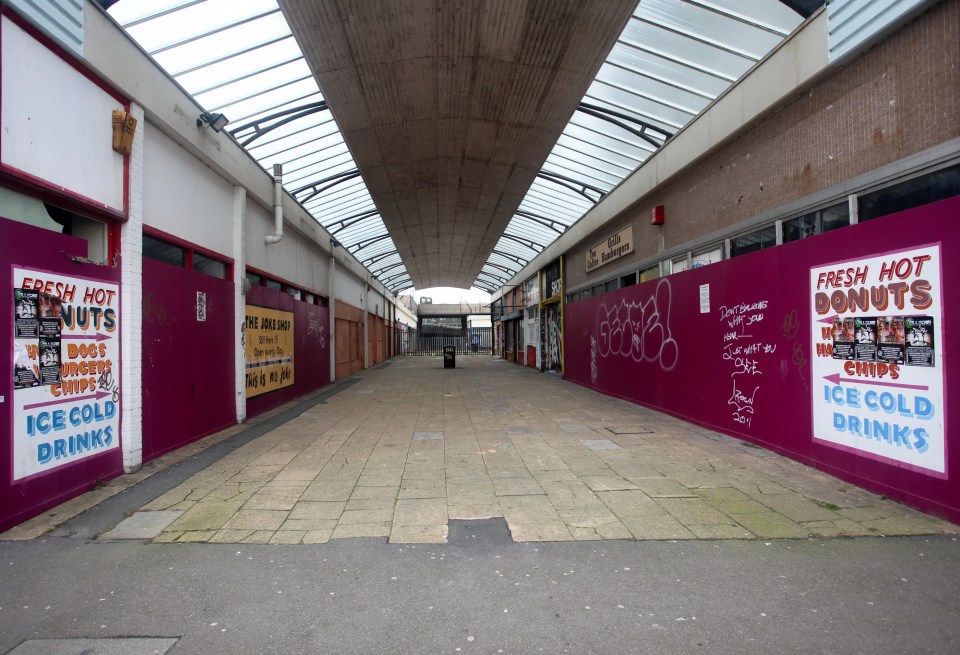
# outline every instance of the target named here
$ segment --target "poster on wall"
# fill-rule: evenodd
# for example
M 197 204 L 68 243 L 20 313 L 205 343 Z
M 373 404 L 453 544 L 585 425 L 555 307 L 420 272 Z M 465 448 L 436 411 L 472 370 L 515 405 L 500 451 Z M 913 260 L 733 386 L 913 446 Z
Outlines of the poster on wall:
M 294 313 L 247 305 L 244 334 L 246 373 L 246 396 L 249 398 L 290 386 L 294 384 Z
M 813 368 L 813 419 L 815 440 L 941 476 L 945 474 L 944 370 L 939 338 L 943 333 L 940 246 L 930 246 L 895 253 L 816 267 L 810 270 Z
M 120 392 L 120 323 L 119 288 L 117 284 L 14 267 L 13 284 L 13 356 L 14 405 L 13 418 L 13 479 L 18 480 L 119 448 Z

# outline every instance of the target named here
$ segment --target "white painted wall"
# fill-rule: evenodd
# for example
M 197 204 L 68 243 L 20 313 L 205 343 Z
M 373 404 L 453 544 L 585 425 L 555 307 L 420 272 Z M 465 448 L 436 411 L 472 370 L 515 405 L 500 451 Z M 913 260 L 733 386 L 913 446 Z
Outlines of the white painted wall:
M 118 212 L 123 212 L 123 157 L 112 150 L 112 111 L 123 107 L 118 101 L 28 34 L 6 17 L 2 17 L 0 41 L 2 109 L 0 113 L 0 159 L 4 164 Z
M 232 252 L 233 185 L 186 151 L 148 121 L 144 127 L 145 146 L 144 155 L 144 223 L 195 244 L 227 256 Z
M 328 259 L 326 254 L 320 250 L 314 242 L 308 240 L 287 225 L 282 240 L 276 244 L 267 244 L 263 237 L 274 234 L 274 218 L 272 208 L 268 210 L 260 204 L 248 201 L 245 221 L 246 265 L 259 269 L 311 291 L 319 292 L 325 295 L 329 295 L 328 272 Z

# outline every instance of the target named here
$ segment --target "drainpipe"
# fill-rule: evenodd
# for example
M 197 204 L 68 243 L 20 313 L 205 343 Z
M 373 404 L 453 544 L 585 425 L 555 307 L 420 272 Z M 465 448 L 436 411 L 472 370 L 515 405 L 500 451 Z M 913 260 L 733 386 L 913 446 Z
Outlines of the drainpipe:
M 275 244 L 280 242 L 283 237 L 283 219 L 282 196 L 282 164 L 273 164 L 274 184 L 274 204 L 275 234 L 265 236 L 265 242 L 268 244 Z

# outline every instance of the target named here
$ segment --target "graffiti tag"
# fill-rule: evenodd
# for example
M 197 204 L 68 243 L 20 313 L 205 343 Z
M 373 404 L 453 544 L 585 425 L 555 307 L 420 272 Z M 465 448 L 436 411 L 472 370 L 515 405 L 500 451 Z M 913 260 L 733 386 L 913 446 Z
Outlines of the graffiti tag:
M 597 317 L 598 350 L 601 357 L 616 355 L 630 358 L 637 362 L 658 363 L 663 371 L 671 371 L 676 366 L 679 356 L 679 347 L 672 334 L 669 324 L 672 290 L 669 280 L 661 278 L 652 296 L 645 301 L 633 302 L 622 300 L 610 309 L 604 303 L 599 306 Z

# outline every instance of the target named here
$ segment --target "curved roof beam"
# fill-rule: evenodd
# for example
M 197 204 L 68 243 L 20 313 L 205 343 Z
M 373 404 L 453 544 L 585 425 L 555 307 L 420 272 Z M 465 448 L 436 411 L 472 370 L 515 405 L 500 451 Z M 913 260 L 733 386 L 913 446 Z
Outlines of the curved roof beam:
M 520 244 L 537 253 L 541 252 L 545 247 L 545 246 L 529 239 L 523 238 L 503 232 L 502 237 Z
M 275 129 L 299 119 L 329 109 L 325 100 L 295 107 L 269 115 L 263 118 L 250 122 L 228 131 L 233 136 L 237 139 L 240 132 L 253 128 L 253 132 L 239 145 L 245 147 L 257 139 Z M 276 120 L 277 121 L 265 126 L 261 124 Z
M 292 195 L 296 196 L 305 191 L 313 191 L 309 194 L 297 200 L 302 204 L 305 204 L 315 197 L 330 189 L 354 178 L 360 177 L 360 173 L 358 169 L 352 169 L 320 180 L 313 184 L 304 186 L 293 191 Z
M 602 190 L 574 179 L 544 170 L 537 172 L 537 177 L 548 181 L 571 190 L 585 198 L 593 204 L 597 204 L 607 193 Z M 599 195 L 597 198 L 590 196 L 586 191 L 591 191 Z
M 342 219 L 324 224 L 324 227 L 333 235 L 343 230 L 370 218 L 379 216 L 379 212 L 375 207 L 374 209 L 352 215 Z M 334 231 L 329 229 L 334 226 L 338 226 Z
M 354 254 L 357 252 L 375 243 L 391 238 L 389 234 L 385 234 L 380 236 L 357 242 L 346 247 Z M 350 249 L 357 248 L 354 250 Z
M 372 257 L 365 260 L 361 261 L 361 264 L 365 266 L 369 266 L 390 256 L 398 254 L 398 249 L 393 249 L 376 255 Z
M 629 115 L 592 104 L 582 102 L 577 106 L 576 110 L 613 124 L 631 133 L 657 148 L 661 147 L 665 141 L 671 138 L 673 134 Z M 647 133 L 647 130 L 653 130 L 664 135 L 663 141 L 657 141 Z M 638 130 L 626 124 L 628 122 L 640 126 Z
M 498 255 L 516 263 L 521 267 L 525 266 L 529 261 L 522 258 L 516 255 L 502 251 L 503 250 L 493 249 L 492 254 Z
M 518 210 L 514 212 L 516 216 L 529 220 L 544 226 L 560 234 L 564 232 L 567 226 L 555 220 L 551 219 L 523 210 Z
M 488 261 L 483 266 L 490 266 L 499 270 L 506 273 L 511 276 L 515 275 L 517 273 L 517 269 L 513 269 Z

